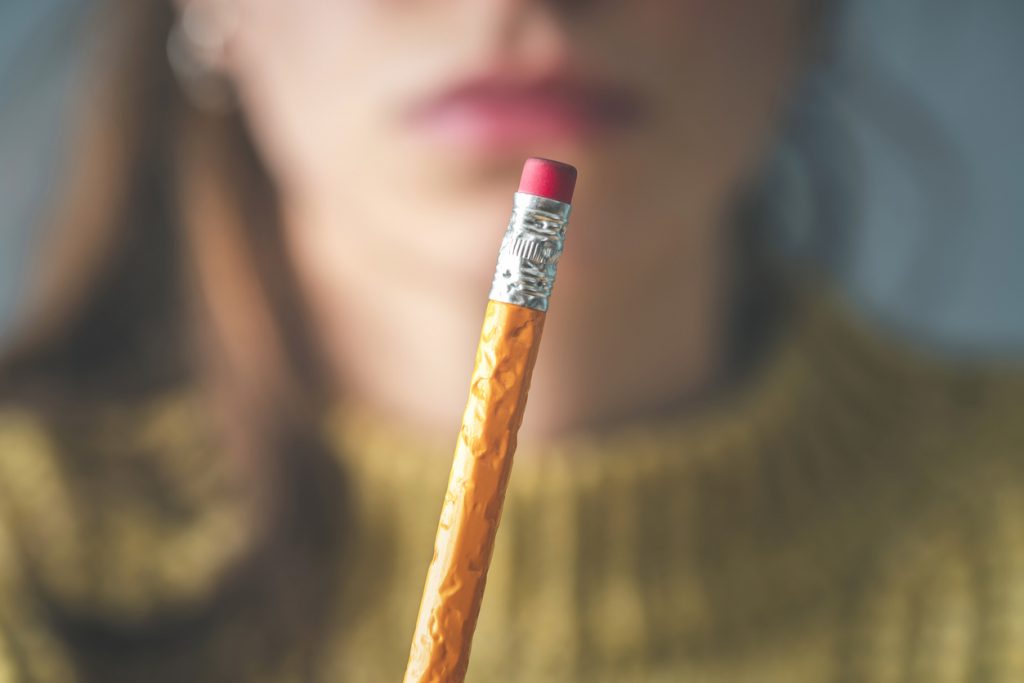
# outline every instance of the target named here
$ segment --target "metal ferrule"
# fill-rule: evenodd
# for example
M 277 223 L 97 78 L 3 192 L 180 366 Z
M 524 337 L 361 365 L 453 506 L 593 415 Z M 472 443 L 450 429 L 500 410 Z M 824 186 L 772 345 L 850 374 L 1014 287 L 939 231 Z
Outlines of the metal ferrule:
M 571 208 L 570 204 L 534 195 L 516 192 L 514 196 L 513 212 L 499 251 L 496 270 L 489 296 L 490 300 L 507 303 L 547 312 L 549 299 L 556 275 L 557 263 L 562 253 L 566 228 Z

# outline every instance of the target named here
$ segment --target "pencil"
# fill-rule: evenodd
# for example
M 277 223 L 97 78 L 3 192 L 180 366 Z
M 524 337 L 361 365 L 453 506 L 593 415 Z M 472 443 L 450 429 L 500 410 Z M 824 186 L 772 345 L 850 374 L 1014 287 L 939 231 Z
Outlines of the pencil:
M 499 251 L 497 267 L 485 313 L 466 405 L 438 527 L 433 558 L 429 566 L 405 675 L 404 683 L 460 683 L 467 674 L 471 643 L 481 603 L 520 426 L 564 238 L 577 169 L 559 162 L 532 158 L 525 162 L 519 189 L 514 195 L 513 212 Z

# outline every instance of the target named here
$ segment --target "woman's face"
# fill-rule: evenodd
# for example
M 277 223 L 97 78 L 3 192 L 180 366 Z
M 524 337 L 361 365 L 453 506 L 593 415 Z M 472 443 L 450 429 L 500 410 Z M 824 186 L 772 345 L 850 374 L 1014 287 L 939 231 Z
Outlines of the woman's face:
M 524 156 L 545 156 L 577 165 L 580 179 L 565 267 L 636 273 L 708 238 L 738 185 L 761 156 L 806 50 L 818 3 L 813 0 L 347 0 L 191 0 L 234 4 L 239 19 L 225 60 L 269 166 L 293 211 L 334 216 L 333 235 L 308 236 L 321 250 L 363 254 L 375 265 L 411 276 L 443 278 L 463 286 L 468 275 L 486 285 Z

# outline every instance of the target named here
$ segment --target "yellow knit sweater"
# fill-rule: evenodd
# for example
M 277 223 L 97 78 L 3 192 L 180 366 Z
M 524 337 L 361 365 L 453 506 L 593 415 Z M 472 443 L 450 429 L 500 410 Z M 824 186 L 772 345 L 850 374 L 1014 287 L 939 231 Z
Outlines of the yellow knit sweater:
M 1024 681 L 1024 386 L 1019 373 L 956 369 L 922 358 L 864 332 L 834 301 L 808 301 L 745 384 L 700 409 L 551 443 L 522 445 L 514 468 L 467 680 L 479 682 L 587 682 Z M 193 394 L 185 392 L 140 405 L 99 410 L 77 434 L 60 433 L 26 412 L 9 409 L 0 415 L 0 681 L 78 681 L 77 660 L 54 612 L 124 626 L 203 605 L 254 541 L 258 506 L 239 468 L 203 436 L 204 410 Z M 353 407 L 336 407 L 324 421 L 353 498 L 339 590 L 331 594 L 325 644 L 315 660 L 239 675 L 245 681 L 400 681 L 450 462 L 451 443 L 434 443 Z

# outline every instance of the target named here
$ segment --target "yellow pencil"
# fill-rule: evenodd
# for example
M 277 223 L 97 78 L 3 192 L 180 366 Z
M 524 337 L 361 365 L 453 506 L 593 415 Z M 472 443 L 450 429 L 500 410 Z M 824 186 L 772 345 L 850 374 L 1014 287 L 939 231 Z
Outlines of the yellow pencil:
M 469 395 L 438 526 L 434 555 L 429 567 L 405 676 L 404 683 L 461 683 L 468 667 L 471 643 L 481 603 L 517 439 L 559 259 L 562 251 L 577 173 L 572 166 L 544 159 L 527 159 L 509 225 L 502 243 L 475 360 Z

